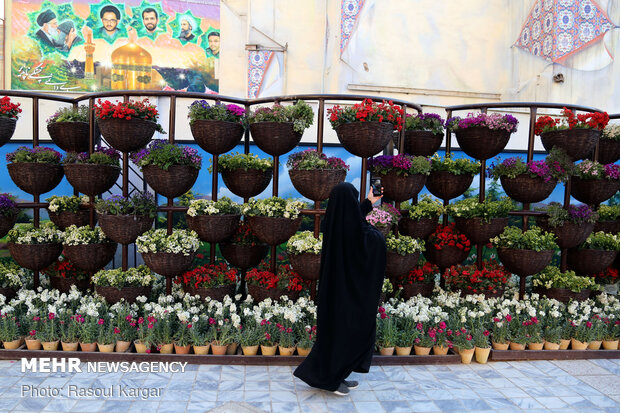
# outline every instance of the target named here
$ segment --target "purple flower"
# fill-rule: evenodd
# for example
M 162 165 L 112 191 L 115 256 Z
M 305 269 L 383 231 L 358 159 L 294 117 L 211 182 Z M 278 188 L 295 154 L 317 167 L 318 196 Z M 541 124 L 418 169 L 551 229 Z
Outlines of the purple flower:
M 15 215 L 18 211 L 17 203 L 13 200 L 11 195 L 7 194 L 0 194 L 0 215 L 11 216 Z

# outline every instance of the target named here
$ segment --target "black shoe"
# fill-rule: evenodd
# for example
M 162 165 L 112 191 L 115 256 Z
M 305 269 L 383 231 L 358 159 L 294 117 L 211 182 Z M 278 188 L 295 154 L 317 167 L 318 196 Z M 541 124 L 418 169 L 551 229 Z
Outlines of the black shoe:
M 353 381 L 343 380 L 343 384 L 350 389 L 354 389 L 358 387 L 359 386 L 359 382 L 357 381 Z
M 349 389 L 345 384 L 344 382 L 340 384 L 337 390 L 333 391 L 334 394 L 341 396 L 346 396 L 350 393 Z

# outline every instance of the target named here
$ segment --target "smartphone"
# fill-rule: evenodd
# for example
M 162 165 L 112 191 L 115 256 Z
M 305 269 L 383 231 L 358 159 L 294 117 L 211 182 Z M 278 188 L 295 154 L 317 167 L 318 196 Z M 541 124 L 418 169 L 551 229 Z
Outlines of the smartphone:
M 382 186 L 382 182 L 380 177 L 373 177 L 371 180 L 372 190 L 373 188 L 373 194 L 374 196 L 378 196 L 382 195 L 382 189 L 381 191 Z

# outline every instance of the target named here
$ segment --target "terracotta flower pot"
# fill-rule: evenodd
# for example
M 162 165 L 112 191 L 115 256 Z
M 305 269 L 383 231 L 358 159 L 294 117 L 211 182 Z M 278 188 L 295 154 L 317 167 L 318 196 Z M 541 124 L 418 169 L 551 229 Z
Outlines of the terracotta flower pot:
M 459 349 L 459 354 L 461 358 L 461 362 L 464 364 L 470 364 L 475 352 L 475 348 L 470 348 L 472 349 Z
M 214 356 L 215 355 L 226 355 L 227 348 L 228 346 L 227 345 L 223 345 L 215 344 L 215 342 L 211 343 L 211 350 Z
M 457 175 L 448 171 L 434 171 L 430 173 L 426 182 L 426 187 L 430 193 L 443 200 L 449 200 L 457 197 L 463 194 L 470 186 L 473 181 L 473 175 L 465 174 Z
M 405 201 L 414 197 L 422 190 L 427 179 L 426 175 L 419 174 L 407 175 L 399 175 L 392 171 L 384 175 L 381 175 L 382 183 L 384 190 L 384 196 L 394 201 L 399 202 Z
M 261 353 L 264 356 L 275 356 L 277 348 L 277 346 L 272 346 L 260 345 Z
M 137 340 L 135 341 L 134 342 L 134 346 L 136 350 L 137 353 L 147 353 L 147 345 L 143 343 L 138 340 Z
M 190 125 L 191 132 L 197 144 L 204 150 L 213 155 L 217 155 L 225 153 L 233 149 L 239 143 L 243 136 L 244 132 L 244 127 L 239 123 L 216 120 L 194 120 Z
M 410 236 L 414 238 L 425 239 L 435 230 L 437 225 L 438 219 L 436 218 L 423 218 L 419 220 L 414 220 L 407 217 L 402 217 L 398 224 L 399 232 L 404 235 Z
M 395 346 L 395 349 L 396 355 L 401 356 L 408 356 L 411 354 L 412 346 L 404 347 Z
M 357 156 L 364 158 L 370 157 L 382 151 L 392 138 L 394 127 L 391 123 L 383 122 L 353 122 L 340 125 L 335 129 L 340 142 L 347 151 Z
M 572 338 L 571 341 L 571 349 L 576 350 L 586 350 L 589 344 L 588 342 L 582 342 L 574 338 Z
M 227 349 L 226 354 L 229 355 L 235 355 L 237 351 L 238 346 L 238 342 L 234 342 L 227 345 Z
M 142 168 L 144 178 L 148 185 L 156 192 L 168 198 L 175 198 L 184 194 L 192 188 L 199 174 L 199 169 L 189 165 L 172 165 L 166 170 L 154 165 L 147 165 Z
M 394 354 L 394 347 L 380 347 L 379 350 L 380 354 L 384 356 L 390 356 Z
M 203 241 L 217 243 L 225 241 L 233 235 L 238 227 L 241 215 L 231 214 L 225 215 L 202 215 L 194 217 L 186 215 L 186 218 L 189 229 L 194 230 Z
M 189 353 L 191 349 L 191 345 L 189 345 L 181 346 L 175 343 L 174 346 L 174 352 L 177 354 L 189 354 Z
M 435 345 L 437 346 L 433 346 L 433 354 L 438 355 L 447 355 L 448 353 L 449 347 L 447 346 L 439 346 Z
M 294 149 L 300 141 L 302 137 L 302 133 L 294 131 L 292 122 L 257 122 L 250 124 L 250 130 L 252 138 L 258 147 L 269 155 L 276 156 L 282 155 Z
M 253 356 L 257 355 L 259 347 L 258 345 L 254 345 L 252 346 L 242 346 L 242 349 L 243 355 L 248 356 Z
M 559 350 L 560 348 L 560 343 L 554 343 L 546 341 L 545 340 L 544 346 L 544 350 Z
M 433 155 L 440 147 L 444 137 L 443 134 L 434 134 L 430 131 L 408 130 L 405 133 L 404 152 L 411 155 L 429 157 Z
M 18 339 L 10 341 L 4 341 L 2 342 L 4 349 L 9 350 L 13 350 L 17 349 L 21 346 L 22 342 L 22 340 L 23 339 L 19 338 Z
M 480 364 L 486 364 L 490 355 L 491 347 L 485 348 L 475 347 L 475 354 L 476 362 Z
M 210 347 L 210 344 L 206 344 L 208 345 L 193 345 L 193 350 L 195 355 L 207 355 L 209 351 Z
M 593 350 L 600 350 L 602 343 L 602 341 L 600 340 L 594 340 L 590 342 L 588 346 L 588 349 Z
M 549 197 L 555 188 L 557 181 L 553 180 L 546 182 L 540 177 L 532 177 L 527 174 L 523 174 L 511 179 L 501 175 L 500 180 L 502 187 L 508 196 L 516 201 L 524 203 L 535 203 L 540 202 Z
M 86 352 L 95 352 L 97 348 L 97 343 L 95 342 L 89 343 L 85 343 L 80 341 L 80 343 L 79 343 L 81 351 Z
M 271 168 L 265 171 L 254 169 L 250 169 L 246 170 L 242 169 L 237 169 L 235 170 L 229 170 L 221 171 L 223 181 L 227 188 L 234 194 L 244 198 L 248 198 L 256 196 L 263 192 L 269 185 L 271 181 L 273 172 Z
M 493 342 L 492 342 L 492 348 L 495 350 L 508 350 L 509 348 L 510 342 L 503 343 Z
M 567 339 L 561 339 L 560 342 L 560 350 L 567 350 L 570 344 L 571 344 L 571 340 Z
M 603 345 L 603 349 L 608 350 L 614 350 L 618 349 L 619 345 L 619 340 L 603 340 L 602 345 Z
M 525 350 L 526 347 L 525 344 L 522 344 L 514 342 L 510 342 L 510 350 Z
M 591 154 L 599 140 L 599 138 L 602 132 L 595 129 L 579 129 L 574 129 L 555 130 L 541 133 L 540 137 L 544 148 L 549 153 L 553 147 L 558 147 L 564 150 L 569 157 L 574 161 L 586 158 Z
M 308 353 L 309 355 L 312 348 L 313 347 L 305 348 L 297 347 L 297 351 L 300 356 L 304 357 L 308 356 Z
M 485 160 L 493 157 L 499 154 L 506 146 L 510 138 L 511 133 L 504 130 L 492 130 L 487 127 L 468 127 L 470 128 L 459 129 L 455 131 L 457 141 L 461 149 L 468 155 L 476 159 Z
M 586 240 L 594 228 L 594 224 L 585 223 L 579 224 L 570 222 L 566 222 L 562 225 L 557 227 L 550 227 L 548 218 L 540 217 L 536 220 L 537 225 L 546 231 L 555 234 L 557 238 L 557 243 L 560 249 L 572 248 L 577 246 Z
M 286 347 L 278 346 L 278 351 L 280 356 L 291 356 L 294 354 L 295 350 L 295 346 L 290 347 Z
M 529 350 L 542 350 L 544 345 L 544 342 L 532 343 L 528 343 L 527 346 Z
M 414 349 L 415 355 L 429 355 L 432 348 L 433 347 L 425 347 L 414 345 Z
M 116 352 L 127 352 L 132 342 L 128 341 L 117 340 L 116 342 L 115 349 Z
M 55 340 L 55 341 L 44 342 L 42 341 L 41 343 L 44 351 L 54 351 L 58 350 L 59 345 L 60 341 L 59 340 Z
M 617 251 L 586 249 L 569 249 L 567 256 L 567 262 L 569 267 L 577 273 L 581 275 L 586 275 L 595 274 L 608 268 L 614 261 L 618 253 Z
M 108 344 L 103 344 L 97 343 L 98 350 L 103 353 L 103 352 L 107 353 L 114 352 L 115 344 L 116 343 Z
M 172 354 L 174 350 L 174 347 L 173 343 L 166 343 L 158 346 L 160 355 L 161 354 Z
M 26 346 L 28 350 L 39 350 L 42 348 L 41 343 L 42 342 L 38 339 L 33 339 L 25 338 L 25 340 Z
M 79 342 L 67 342 L 61 341 L 61 346 L 63 351 L 77 351 L 79 346 Z
M 339 183 L 343 182 L 346 177 L 346 170 L 338 169 L 317 169 L 315 170 L 289 170 L 289 174 L 291 182 L 297 191 L 303 196 L 315 202 L 322 201 L 329 198 L 332 189 Z

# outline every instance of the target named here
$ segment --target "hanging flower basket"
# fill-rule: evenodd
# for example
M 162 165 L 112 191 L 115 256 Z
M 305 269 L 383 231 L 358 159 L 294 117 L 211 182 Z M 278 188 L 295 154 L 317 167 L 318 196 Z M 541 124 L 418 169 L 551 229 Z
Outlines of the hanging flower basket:
M 231 284 L 219 286 L 220 287 L 206 288 L 201 287 L 197 288 L 192 285 L 194 284 L 188 283 L 190 284 L 183 284 L 183 290 L 193 295 L 199 295 L 203 300 L 209 297 L 213 300 L 222 302 L 225 296 L 234 297 L 235 293 L 235 285 Z
M 57 260 L 62 251 L 62 244 L 57 243 L 43 244 L 22 244 L 8 243 L 8 248 L 11 255 L 20 266 L 34 271 L 38 271 L 46 268 Z
M 447 171 L 432 171 L 428 177 L 426 184 L 428 191 L 432 194 L 441 199 L 448 200 L 455 198 L 463 194 L 470 186 L 473 181 L 473 175 L 467 174 L 457 175 Z
M 78 192 L 89 195 L 98 195 L 110 189 L 116 182 L 120 175 L 120 168 L 113 165 L 91 164 L 64 164 L 64 171 L 68 181 Z
M 342 124 L 335 129 L 340 142 L 347 151 L 357 156 L 368 158 L 382 151 L 392 138 L 394 127 L 391 123 L 383 122 L 376 122 L 354 122 Z
M 509 141 L 511 133 L 504 130 L 493 130 L 486 127 L 468 127 L 455 131 L 457 141 L 461 149 L 468 155 L 476 159 L 485 160 L 493 157 L 501 153 Z
M 533 292 L 543 296 L 543 295 L 550 299 L 555 299 L 561 302 L 566 303 L 572 300 L 575 301 L 585 301 L 589 297 L 591 292 L 589 289 L 585 289 L 580 292 L 574 292 L 568 289 L 560 288 L 546 288 L 534 287 Z
M 243 126 L 239 123 L 217 120 L 195 120 L 190 125 L 191 132 L 197 144 L 204 150 L 213 155 L 218 155 L 230 151 L 239 143 L 243 136 L 244 132 Z
M 602 164 L 607 164 L 614 163 L 620 159 L 620 141 L 608 139 L 599 139 L 599 145 L 598 162 Z
M 543 270 L 551 261 L 555 250 L 548 250 L 538 251 L 522 249 L 518 249 L 498 248 L 497 250 L 500 261 L 505 266 L 507 270 L 520 276 L 526 276 L 535 274 Z
M 199 170 L 190 165 L 172 165 L 166 170 L 154 165 L 145 165 L 142 170 L 144 178 L 149 186 L 156 192 L 168 198 L 174 198 L 184 194 L 193 186 L 199 174 Z
M 138 287 L 134 286 L 127 286 L 120 288 L 105 286 L 95 286 L 95 290 L 99 295 L 103 296 L 110 305 L 116 304 L 123 298 L 129 303 L 134 303 L 139 295 L 149 297 L 151 290 L 151 286 L 142 286 Z
M 487 223 L 481 218 L 470 218 L 468 219 L 457 217 L 455 219 L 456 227 L 468 237 L 471 240 L 473 244 L 484 244 L 488 243 L 490 239 L 501 233 L 508 224 L 509 220 L 507 217 L 501 218 L 491 218 Z
M 2 146 L 10 140 L 14 133 L 16 126 L 17 118 L 0 117 L 0 146 Z
M 597 205 L 607 200 L 616 194 L 620 189 L 620 180 L 596 179 L 584 179 L 573 175 L 571 183 L 571 195 L 576 199 L 584 203 L 591 205 Z
M 166 277 L 174 277 L 186 271 L 192 264 L 196 254 L 195 252 L 187 256 L 180 253 L 175 253 L 159 252 L 155 253 L 149 252 L 151 253 L 141 253 L 145 263 L 152 271 Z
M 293 128 L 293 122 L 255 122 L 250 125 L 251 136 L 253 140 L 259 148 L 268 154 L 274 156 L 282 155 L 294 149 L 300 141 L 303 133 L 295 132 Z
M 339 183 L 343 182 L 346 177 L 346 171 L 342 169 L 316 169 L 314 170 L 289 170 L 289 175 L 292 183 L 296 190 L 303 196 L 314 201 L 321 201 L 329 198 L 332 189 Z
M 90 244 L 78 245 L 64 245 L 63 248 L 65 256 L 79 268 L 87 272 L 95 272 L 101 269 L 112 260 L 116 252 L 117 244 L 110 242 L 105 243 Z
M 399 221 L 398 226 L 399 232 L 404 235 L 410 236 L 414 238 L 426 239 L 435 229 L 437 225 L 438 219 L 436 218 L 423 218 L 419 220 L 414 220 L 410 218 L 402 216 L 404 217 Z
M 89 225 L 90 219 L 90 211 L 87 209 L 81 209 L 76 212 L 70 211 L 63 211 L 59 213 L 48 212 L 49 218 L 59 229 L 64 231 L 66 228 L 72 225 L 75 225 L 79 227 Z
M 266 255 L 269 250 L 269 246 L 264 244 L 252 246 L 248 246 L 236 244 L 222 243 L 220 245 L 220 249 L 223 256 L 230 264 L 243 270 L 257 265 Z
M 573 129 L 569 129 L 553 130 L 546 132 L 540 134 L 541 141 L 546 151 L 549 152 L 555 146 L 563 149 L 570 158 L 574 161 L 586 158 L 591 154 L 600 138 L 602 131 L 594 129 L 588 129 L 577 128 Z
M 38 195 L 48 192 L 55 188 L 62 180 L 64 174 L 62 166 L 53 164 L 21 162 L 19 163 L 11 163 L 7 165 L 8 172 L 14 183 L 21 189 L 29 194 Z
M 279 217 L 251 216 L 247 217 L 247 219 L 252 230 L 261 241 L 269 245 L 278 245 L 286 241 L 297 232 L 302 220 L 301 216 L 296 219 L 291 219 Z
M 407 284 L 403 285 L 403 289 L 401 293 L 401 297 L 405 300 L 408 300 L 409 298 L 417 296 L 419 294 L 425 297 L 430 297 L 436 284 L 433 282 L 428 283 L 417 283 Z
M 87 152 L 89 149 L 89 133 L 90 131 L 88 122 L 72 122 L 52 122 L 47 125 L 47 129 L 53 142 L 64 151 L 71 152 Z
M 392 251 L 387 251 L 386 269 L 385 272 L 388 277 L 393 278 L 400 278 L 405 276 L 417 265 L 420 254 L 419 252 L 414 253 L 405 255 L 404 256 Z
M 571 248 L 580 244 L 586 240 L 594 228 L 594 224 L 586 223 L 580 223 L 580 224 L 569 222 L 564 222 L 562 226 L 552 228 L 548 222 L 548 218 L 540 217 L 537 220 L 537 225 L 541 227 L 545 231 L 554 233 L 558 237 L 556 241 L 560 249 Z
M 274 301 L 279 300 L 281 296 L 285 295 L 291 300 L 295 301 L 299 296 L 299 292 L 295 291 L 291 291 L 284 289 L 270 288 L 266 288 L 258 285 L 248 284 L 248 294 L 254 298 L 254 302 L 258 303 L 270 297 Z
M 572 248 L 568 250 L 567 261 L 569 267 L 574 271 L 580 275 L 589 275 L 601 272 L 607 269 L 614 261 L 619 252 L 611 250 L 583 249 L 578 249 Z
M 241 215 L 201 215 L 193 217 L 186 214 L 186 218 L 189 229 L 194 230 L 202 241 L 216 243 L 223 242 L 234 234 L 239 224 Z
M 597 232 L 601 231 L 609 233 L 620 233 L 620 220 L 617 220 L 613 221 L 597 221 L 594 225 L 594 227 L 593 232 Z
M 108 238 L 115 242 L 126 245 L 135 242 L 136 238 L 151 228 L 155 219 L 148 216 L 134 215 L 118 215 L 97 213 L 99 224 L 102 230 Z
M 122 152 L 131 152 L 140 149 L 149 143 L 155 131 L 157 126 L 156 122 L 135 118 L 129 120 L 117 118 L 115 119 L 97 119 L 97 123 L 105 140 L 114 148 Z
M 410 130 L 405 131 L 404 151 L 405 153 L 417 156 L 423 156 L 428 157 L 433 155 L 439 148 L 443 140 L 443 134 L 434 134 L 430 131 Z
M 422 190 L 427 179 L 427 176 L 422 174 L 400 175 L 393 171 L 391 171 L 384 175 L 381 175 L 382 184 L 384 188 L 384 196 L 394 201 L 399 202 L 405 201 L 414 197 Z
M 7 216 L 3 215 L 0 215 L 0 238 L 3 238 L 14 226 L 17 221 L 18 215 L 19 214 L 16 214 Z
M 49 276 L 50 284 L 52 288 L 59 290 L 59 292 L 67 294 L 70 290 L 72 285 L 75 285 L 78 290 L 83 292 L 87 291 L 90 287 L 90 279 L 88 278 L 84 279 L 71 277 L 53 276 Z
M 306 253 L 294 254 L 288 254 L 289 261 L 295 272 L 297 273 L 306 280 L 315 281 L 320 279 L 320 271 L 321 255 L 305 252 Z
M 250 169 L 246 170 L 242 169 L 238 169 L 234 170 L 221 171 L 223 182 L 231 192 L 243 198 L 249 198 L 257 195 L 263 192 L 268 186 L 272 178 L 273 170 L 271 169 L 264 171 L 257 169 Z
M 465 251 L 455 246 L 445 246 L 439 250 L 436 249 L 433 244 L 427 241 L 426 244 L 426 251 L 423 252 L 424 257 L 430 262 L 437 265 L 441 269 L 462 263 L 469 255 L 469 251 Z
M 509 197 L 519 202 L 526 203 L 534 203 L 543 201 L 552 193 L 558 181 L 552 180 L 546 182 L 540 177 L 532 177 L 526 174 L 521 174 L 512 179 L 501 175 L 500 180 L 501 184 L 504 190 Z

